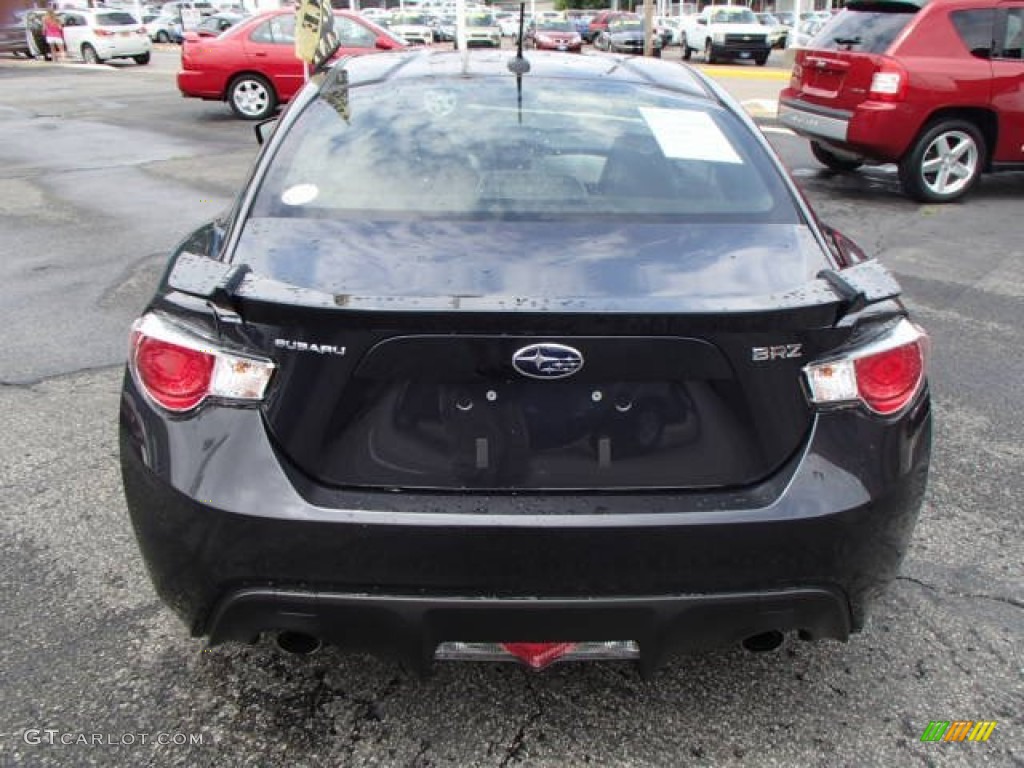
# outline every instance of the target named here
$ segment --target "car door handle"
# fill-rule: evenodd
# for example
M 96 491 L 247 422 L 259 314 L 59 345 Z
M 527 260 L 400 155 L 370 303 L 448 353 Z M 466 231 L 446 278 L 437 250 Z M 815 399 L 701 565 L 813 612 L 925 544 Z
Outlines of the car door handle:
M 265 52 L 260 52 L 258 51 L 254 53 L 255 58 L 256 57 L 266 57 L 268 54 Z

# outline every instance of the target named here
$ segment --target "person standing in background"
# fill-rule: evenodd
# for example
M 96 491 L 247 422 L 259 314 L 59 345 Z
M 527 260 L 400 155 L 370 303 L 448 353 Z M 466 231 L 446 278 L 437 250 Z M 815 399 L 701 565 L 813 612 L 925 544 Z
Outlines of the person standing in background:
M 52 10 L 48 10 L 45 16 L 43 24 L 46 41 L 50 49 L 53 61 L 63 61 L 67 59 L 62 27 L 59 19 Z

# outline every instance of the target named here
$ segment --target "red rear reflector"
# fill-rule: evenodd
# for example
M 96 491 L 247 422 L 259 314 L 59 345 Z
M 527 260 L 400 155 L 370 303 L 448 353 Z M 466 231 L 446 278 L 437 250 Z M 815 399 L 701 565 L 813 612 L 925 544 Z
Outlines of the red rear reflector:
M 916 391 L 923 372 L 923 362 L 920 346 L 916 343 L 912 343 L 874 355 L 854 360 L 854 365 L 860 395 L 867 405 L 880 414 L 892 414 L 907 404 Z
M 570 652 L 576 647 L 576 643 L 568 642 L 558 643 L 502 643 L 501 646 L 509 653 L 518 658 L 534 670 L 541 670 Z
M 215 360 L 213 355 L 184 347 L 168 342 L 144 336 L 140 339 L 136 353 L 136 367 L 139 376 L 148 393 L 162 406 L 172 411 L 184 411 L 196 406 L 207 395 L 212 376 Z

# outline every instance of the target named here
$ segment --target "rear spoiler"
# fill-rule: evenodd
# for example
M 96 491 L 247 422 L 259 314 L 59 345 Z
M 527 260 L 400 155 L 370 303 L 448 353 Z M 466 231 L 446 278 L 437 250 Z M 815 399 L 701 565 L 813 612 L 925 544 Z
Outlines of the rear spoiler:
M 314 289 L 296 286 L 256 274 L 245 264 L 228 264 L 186 251 L 178 256 L 166 277 L 166 284 L 172 290 L 207 299 L 222 307 L 234 309 L 239 297 L 259 302 L 292 304 L 310 308 L 400 312 L 404 311 L 533 312 L 606 312 L 643 314 L 680 311 L 679 297 L 595 300 L 573 297 L 540 299 L 500 296 L 461 296 L 405 297 L 398 303 L 393 296 L 334 295 Z M 901 288 L 890 272 L 876 260 L 868 259 L 841 270 L 823 269 L 812 282 L 782 293 L 748 297 L 688 300 L 687 312 L 759 312 L 821 307 L 831 304 L 836 306 L 836 321 L 867 306 L 900 296 Z
M 916 12 L 926 5 L 930 0 L 851 0 L 843 5 L 843 9 L 866 12 Z

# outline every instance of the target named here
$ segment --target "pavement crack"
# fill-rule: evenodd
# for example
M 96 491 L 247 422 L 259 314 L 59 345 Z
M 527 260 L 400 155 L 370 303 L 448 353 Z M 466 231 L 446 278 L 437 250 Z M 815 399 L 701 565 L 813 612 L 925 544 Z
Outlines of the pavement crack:
M 34 379 L 18 380 L 0 380 L 0 388 L 5 387 L 15 389 L 31 390 L 40 385 L 50 382 L 85 374 L 104 372 L 123 369 L 124 361 L 115 363 L 84 367 L 77 369 L 55 373 Z
M 896 578 L 897 581 L 905 581 L 913 583 L 925 588 L 938 594 L 963 598 L 988 600 L 1005 604 L 1018 608 L 1024 608 L 1024 601 L 1018 600 L 1014 598 L 997 595 L 963 592 L 950 589 L 945 589 L 917 578 L 899 574 Z
M 531 696 L 534 706 L 533 710 L 524 717 L 506 750 L 499 764 L 500 768 L 505 768 L 514 760 L 518 762 L 525 746 L 527 732 L 544 714 L 543 707 L 538 692 L 532 681 L 527 679 L 526 684 Z

